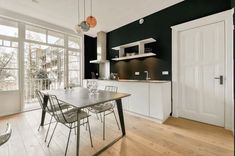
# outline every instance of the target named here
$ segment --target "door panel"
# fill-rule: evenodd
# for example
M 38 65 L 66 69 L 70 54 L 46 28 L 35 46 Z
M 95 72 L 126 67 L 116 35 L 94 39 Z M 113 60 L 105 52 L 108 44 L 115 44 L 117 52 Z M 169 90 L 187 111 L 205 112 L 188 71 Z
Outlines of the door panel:
M 224 85 L 221 85 L 218 79 L 214 79 L 219 76 L 224 74 L 224 25 L 223 21 L 218 23 L 215 23 L 180 32 L 180 75 L 181 87 L 180 85 L 181 94 L 180 96 L 181 102 L 179 114 L 182 117 L 188 118 L 194 120 L 220 126 L 224 126 Z

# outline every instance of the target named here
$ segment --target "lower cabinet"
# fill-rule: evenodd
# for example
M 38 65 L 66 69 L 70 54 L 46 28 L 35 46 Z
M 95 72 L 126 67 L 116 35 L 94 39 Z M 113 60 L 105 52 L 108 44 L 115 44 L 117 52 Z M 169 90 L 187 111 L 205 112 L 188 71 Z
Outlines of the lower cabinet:
M 154 83 L 140 82 L 125 82 L 115 81 L 101 80 L 97 80 L 98 84 L 98 89 L 102 89 L 102 90 L 106 87 L 104 86 L 110 85 L 117 86 L 118 88 L 118 92 L 128 93 L 132 95 L 130 96 L 122 99 L 123 107 L 124 110 L 127 111 L 148 117 L 150 118 L 159 120 L 160 122 L 164 122 L 169 116 L 171 112 L 171 82 Z M 87 81 L 88 80 L 83 80 L 83 86 L 86 87 Z
M 158 120 L 164 121 L 168 118 L 171 112 L 171 84 L 170 82 L 168 83 L 163 83 L 159 84 L 155 83 L 151 83 L 149 87 L 149 116 L 153 118 L 160 119 Z

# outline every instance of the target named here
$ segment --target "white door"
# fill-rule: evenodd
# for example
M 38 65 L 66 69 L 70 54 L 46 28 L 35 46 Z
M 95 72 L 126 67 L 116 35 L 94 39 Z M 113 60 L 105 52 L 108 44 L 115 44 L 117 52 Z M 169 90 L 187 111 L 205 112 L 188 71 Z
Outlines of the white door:
M 180 32 L 179 38 L 180 48 L 179 46 L 180 55 L 179 60 L 180 64 L 179 68 L 180 72 L 180 97 L 179 116 L 190 119 L 202 122 L 220 126 L 224 127 L 224 87 L 223 78 L 225 69 L 224 60 L 225 47 L 224 44 L 225 43 L 224 22 L 219 22 L 210 24 Z

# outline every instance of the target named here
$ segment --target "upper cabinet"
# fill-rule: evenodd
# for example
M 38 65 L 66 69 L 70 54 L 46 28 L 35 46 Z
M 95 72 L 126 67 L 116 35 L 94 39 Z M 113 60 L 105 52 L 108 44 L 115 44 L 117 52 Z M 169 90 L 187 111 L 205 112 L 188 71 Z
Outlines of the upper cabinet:
M 118 50 L 119 52 L 119 57 L 111 59 L 117 61 L 131 59 L 144 57 L 148 57 L 156 55 L 155 53 L 149 52 L 145 53 L 145 44 L 156 42 L 156 40 L 152 38 L 147 38 L 149 39 L 146 39 L 130 43 L 122 45 L 115 47 L 111 48 L 114 50 Z M 135 47 L 133 46 L 138 46 L 138 53 L 133 55 L 125 56 L 125 49 L 131 47 Z

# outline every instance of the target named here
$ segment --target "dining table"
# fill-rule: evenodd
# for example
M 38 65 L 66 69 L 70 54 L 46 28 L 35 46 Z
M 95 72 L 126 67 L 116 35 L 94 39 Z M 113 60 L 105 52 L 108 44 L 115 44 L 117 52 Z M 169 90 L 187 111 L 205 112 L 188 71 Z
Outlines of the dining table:
M 93 155 L 95 156 L 100 154 L 114 144 L 119 140 L 123 138 L 126 134 L 124 119 L 122 103 L 122 98 L 124 98 L 130 96 L 130 94 L 126 93 L 114 92 L 102 90 L 98 90 L 94 93 L 90 93 L 90 92 L 87 88 L 79 87 L 74 87 L 76 88 L 69 89 L 65 89 L 45 90 L 40 91 L 44 94 L 43 99 L 43 108 L 46 108 L 47 105 L 49 100 L 48 100 L 50 95 L 55 95 L 60 102 L 68 104 L 78 109 L 78 112 L 82 109 L 101 104 L 107 102 L 112 101 L 116 101 L 116 104 L 120 123 L 121 127 L 121 136 L 118 137 L 113 139 L 113 141 L 109 143 L 99 150 L 94 154 Z M 77 126 L 77 132 L 76 155 L 79 156 L 80 133 L 80 126 Z M 42 109 L 41 122 L 40 126 L 44 126 L 44 124 L 46 113 L 45 109 Z M 77 125 L 80 125 L 80 120 L 78 114 Z

